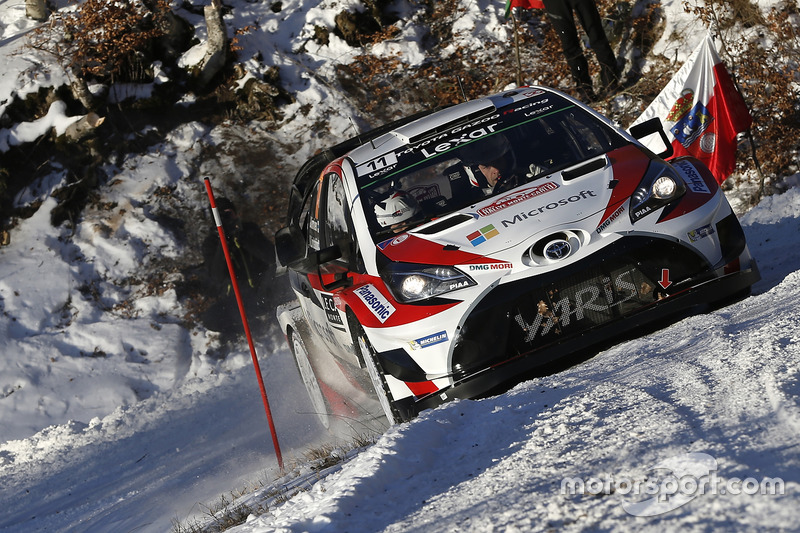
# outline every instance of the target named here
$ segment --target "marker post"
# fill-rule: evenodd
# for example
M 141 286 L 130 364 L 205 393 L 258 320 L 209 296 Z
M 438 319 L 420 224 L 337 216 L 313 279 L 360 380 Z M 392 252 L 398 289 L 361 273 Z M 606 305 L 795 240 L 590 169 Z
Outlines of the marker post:
M 282 456 L 268 399 L 250 329 L 235 272 L 224 231 L 211 186 L 210 180 L 207 176 L 204 181 L 224 254 L 241 317 L 246 338 L 248 343 L 266 414 L 280 471 L 284 472 Z

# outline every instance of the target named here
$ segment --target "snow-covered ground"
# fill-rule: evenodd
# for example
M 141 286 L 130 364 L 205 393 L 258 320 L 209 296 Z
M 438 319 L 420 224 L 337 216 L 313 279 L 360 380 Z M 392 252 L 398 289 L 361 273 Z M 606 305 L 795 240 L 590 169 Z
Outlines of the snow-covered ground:
M 233 531 L 520 531 L 550 529 L 798 529 L 796 516 L 800 503 L 800 320 L 796 309 L 800 284 L 800 188 L 767 198 L 741 218 L 763 276 L 750 298 L 710 314 L 690 318 L 642 338 L 622 343 L 563 373 L 527 382 L 494 399 L 455 402 L 391 429 L 318 482 L 312 474 L 303 476 L 306 491 L 250 520 Z M 19 205 L 42 201 L 38 211 L 11 231 L 11 243 L 0 251 L 0 531 L 169 531 L 174 523 L 202 523 L 222 495 L 257 507 L 296 478 L 280 477 L 247 346 L 241 346 L 222 361 L 214 356 L 215 340 L 204 328 L 183 326 L 183 310 L 174 291 L 136 284 L 137 271 L 184 252 L 183 244 L 157 222 L 145 201 L 163 187 L 202 210 L 204 198 L 194 161 L 202 146 L 218 144 L 225 133 L 196 123 L 181 126 L 146 154 L 127 157 L 100 190 L 97 205 L 116 205 L 110 212 L 88 208 L 73 228 L 50 226 L 51 192 L 63 183 L 67 172 L 56 172 L 20 194 Z M 345 62 L 357 52 L 333 36 L 330 46 L 315 48 L 308 39 L 314 24 L 332 25 L 333 3 L 316 0 L 288 0 L 278 14 L 265 5 L 238 0 L 227 20 L 234 28 L 252 24 L 259 29 L 243 37 L 245 63 L 252 72 L 278 65 L 282 82 L 297 96 L 276 138 L 306 147 L 286 162 L 293 164 L 349 128 L 355 108 L 328 83 L 335 62 Z M 293 465 L 309 447 L 331 440 L 315 421 L 288 351 L 279 335 L 266 335 L 256 343 L 285 462 Z M 24 18 L 24 3 L 0 2 L 0 114 L 14 94 L 23 95 L 64 79 L 57 66 L 30 68 L 48 60 L 20 47 L 34 23 Z M 508 38 L 509 27 L 502 19 L 502 2 L 463 0 L 463 44 Z M 680 0 L 664 1 L 667 27 L 656 51 L 685 59 L 702 36 L 702 26 L 683 13 Z M 62 128 L 71 120 L 55 107 L 44 121 L 0 128 L 0 150 L 35 139 L 51 127 Z M 402 3 L 404 16 L 395 46 L 409 62 L 420 61 L 414 3 Z M 665 497 L 677 487 L 658 472 L 683 473 L 677 497 Z M 330 125 L 328 138 L 313 128 L 322 117 Z M 764 487 L 780 494 L 751 494 Z M 263 65 L 251 59 L 260 50 Z M 760 0 L 763 9 L 776 2 Z
M 796 188 L 766 201 L 743 217 L 752 251 L 761 262 L 764 277 L 750 298 L 713 313 L 686 319 L 663 330 L 618 345 L 563 373 L 526 382 L 504 395 L 481 401 L 460 401 L 424 414 L 409 424 L 393 427 L 341 469 L 272 513 L 254 519 L 233 531 L 493 531 L 570 530 L 797 530 L 800 489 L 800 319 L 795 308 L 800 292 L 800 254 L 796 251 L 800 225 L 800 191 Z M 673 471 L 680 484 L 664 475 Z

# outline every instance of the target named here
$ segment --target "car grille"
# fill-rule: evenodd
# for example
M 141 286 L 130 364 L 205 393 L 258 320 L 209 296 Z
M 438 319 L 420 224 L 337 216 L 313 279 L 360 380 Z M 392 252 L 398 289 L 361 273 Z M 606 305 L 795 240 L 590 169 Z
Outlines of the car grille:
M 663 239 L 640 237 L 631 237 L 620 240 L 588 258 L 548 274 L 498 286 L 484 298 L 467 319 L 457 339 L 453 355 L 454 374 L 468 374 L 489 365 L 527 354 L 633 315 L 672 293 L 713 275 L 704 259 L 688 248 Z M 665 290 L 659 285 L 666 268 L 670 286 Z

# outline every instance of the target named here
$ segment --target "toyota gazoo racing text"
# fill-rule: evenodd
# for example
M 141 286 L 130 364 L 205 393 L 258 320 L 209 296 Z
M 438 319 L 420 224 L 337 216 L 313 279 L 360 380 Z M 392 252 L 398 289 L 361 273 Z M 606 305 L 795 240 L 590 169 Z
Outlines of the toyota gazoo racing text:
M 281 306 L 278 316 L 319 419 L 361 410 L 384 415 L 394 424 L 453 398 L 474 398 L 522 379 L 526 372 L 565 356 L 580 353 L 656 320 L 705 310 L 716 304 L 746 295 L 759 276 L 738 221 L 712 174 L 699 161 L 684 156 L 667 162 L 637 141 L 647 135 L 664 135 L 657 118 L 627 133 L 579 101 L 547 88 L 531 86 L 398 121 L 338 145 L 310 159 L 297 175 L 290 200 L 288 225 L 276 234 L 276 250 L 298 300 Z

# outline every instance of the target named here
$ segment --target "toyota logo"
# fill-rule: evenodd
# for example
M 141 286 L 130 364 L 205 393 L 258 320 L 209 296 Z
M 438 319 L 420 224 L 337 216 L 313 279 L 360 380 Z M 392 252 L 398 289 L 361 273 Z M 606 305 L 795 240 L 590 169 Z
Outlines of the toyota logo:
M 557 260 L 562 259 L 568 256 L 571 250 L 571 247 L 568 241 L 562 239 L 558 239 L 551 242 L 545 247 L 544 252 L 545 257 L 550 260 Z

